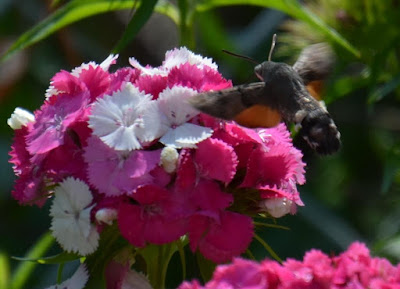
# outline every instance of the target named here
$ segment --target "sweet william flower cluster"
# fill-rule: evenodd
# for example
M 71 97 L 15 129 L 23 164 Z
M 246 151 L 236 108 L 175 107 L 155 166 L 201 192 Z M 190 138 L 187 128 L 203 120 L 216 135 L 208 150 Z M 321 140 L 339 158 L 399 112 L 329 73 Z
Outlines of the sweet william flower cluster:
M 291 259 L 286 260 L 283 264 L 270 260 L 265 260 L 260 263 L 252 261 L 236 258 L 232 264 L 218 266 L 213 275 L 213 279 L 203 286 L 198 281 L 184 282 L 178 289 L 205 289 L 228 288 L 273 289 L 384 289 L 400 289 L 400 264 L 393 266 L 388 260 L 383 258 L 371 257 L 368 249 L 363 243 L 355 242 L 348 249 L 348 250 L 337 256 L 329 256 L 318 250 L 314 249 L 306 253 L 302 261 Z
M 49 198 L 52 203 L 50 213 L 52 218 L 51 231 L 58 242 L 66 251 L 87 255 L 96 251 L 102 229 L 116 221 L 121 235 L 135 247 L 143 247 L 147 244 L 166 244 L 187 235 L 191 250 L 200 252 L 204 257 L 218 263 L 228 261 L 246 251 L 253 236 L 253 223 L 251 217 L 262 212 L 277 218 L 295 211 L 297 205 L 303 205 L 295 185 L 305 183 L 302 156 L 292 145 L 289 133 L 283 124 L 271 129 L 248 129 L 231 122 L 225 122 L 200 113 L 187 104 L 187 99 L 200 92 L 228 88 L 232 83 L 223 78 L 212 60 L 196 55 L 185 48 L 168 51 L 161 67 L 141 66 L 134 58 L 129 59 L 132 66 L 109 72 L 110 66 L 116 63 L 117 56 L 110 56 L 100 64 L 92 63 L 84 64 L 70 72 L 61 71 L 52 78 L 44 103 L 33 115 L 18 108 L 9 120 L 9 125 L 16 130 L 10 159 L 17 177 L 13 196 L 21 204 L 43 206 Z

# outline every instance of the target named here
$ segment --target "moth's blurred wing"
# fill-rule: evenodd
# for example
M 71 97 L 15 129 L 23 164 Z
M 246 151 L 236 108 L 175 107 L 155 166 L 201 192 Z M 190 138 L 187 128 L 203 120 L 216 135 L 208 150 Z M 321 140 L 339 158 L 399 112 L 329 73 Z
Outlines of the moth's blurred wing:
M 303 49 L 297 61 L 293 66 L 294 70 L 299 74 L 303 81 L 305 86 L 314 81 L 321 81 L 327 78 L 333 69 L 335 61 L 335 57 L 333 52 L 329 45 L 325 43 L 319 43 L 317 44 L 311 45 Z

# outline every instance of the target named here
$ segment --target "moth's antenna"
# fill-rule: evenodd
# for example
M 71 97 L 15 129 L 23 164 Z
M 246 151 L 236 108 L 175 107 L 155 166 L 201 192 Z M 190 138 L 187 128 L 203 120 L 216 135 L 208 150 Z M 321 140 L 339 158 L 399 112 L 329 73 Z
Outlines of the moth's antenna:
M 272 38 L 272 41 L 270 50 L 268 58 L 268 61 L 271 61 L 272 54 L 275 47 L 276 42 L 277 34 L 274 34 Z
M 253 63 L 258 65 L 259 63 L 253 59 L 249 57 L 237 54 L 226 50 L 222 50 L 223 52 L 233 56 L 241 58 Z

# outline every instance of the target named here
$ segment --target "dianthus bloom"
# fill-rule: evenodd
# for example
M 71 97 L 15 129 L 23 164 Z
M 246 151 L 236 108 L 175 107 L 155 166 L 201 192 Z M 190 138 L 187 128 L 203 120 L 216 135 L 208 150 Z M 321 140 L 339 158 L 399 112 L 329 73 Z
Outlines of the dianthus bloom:
M 306 253 L 302 261 L 298 261 L 289 259 L 281 265 L 277 261 L 265 260 L 260 263 L 239 258 L 235 258 L 232 264 L 226 265 L 219 265 L 216 269 L 211 280 L 202 287 L 198 281 L 184 282 L 178 289 L 202 289 L 231 288 L 274 289 L 332 289 L 347 288 L 400 289 L 400 264 L 394 266 L 387 260 L 383 258 L 371 257 L 368 249 L 363 243 L 355 242 L 347 250 L 338 256 L 330 257 L 318 250 L 314 249 Z
M 223 78 L 212 60 L 195 54 L 184 48 L 167 51 L 165 61 L 158 67 L 141 66 L 134 58 L 129 59 L 132 66 L 109 72 L 110 66 L 116 63 L 117 56 L 111 56 L 100 64 L 90 62 L 72 70 L 59 72 L 52 79 L 43 105 L 32 115 L 18 109 L 9 121 L 15 131 L 10 161 L 18 178 L 12 195 L 19 203 L 43 206 L 48 198 L 52 199 L 51 215 L 53 219 L 51 227 L 53 234 L 64 250 L 87 256 L 96 251 L 103 228 L 116 222 L 120 235 L 137 249 L 148 244 L 164 245 L 187 235 L 190 248 L 215 262 L 226 262 L 243 253 L 248 247 L 253 237 L 253 224 L 251 216 L 261 213 L 276 217 L 295 212 L 297 205 L 303 205 L 295 185 L 304 183 L 304 165 L 301 153 L 293 147 L 289 134 L 284 124 L 268 129 L 248 129 L 231 122 L 225 122 L 200 113 L 186 101 L 198 93 L 232 87 L 231 82 Z

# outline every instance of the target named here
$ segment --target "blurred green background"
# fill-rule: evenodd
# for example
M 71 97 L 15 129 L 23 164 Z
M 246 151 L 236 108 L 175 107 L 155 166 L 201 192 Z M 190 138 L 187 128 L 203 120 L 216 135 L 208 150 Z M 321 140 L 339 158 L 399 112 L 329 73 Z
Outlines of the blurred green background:
M 324 99 L 342 135 L 342 150 L 333 156 L 320 157 L 305 151 L 305 159 L 307 163 L 306 185 L 300 187 L 301 196 L 306 206 L 299 209 L 297 215 L 280 218 L 278 224 L 288 226 L 292 230 L 262 229 L 257 231 L 282 259 L 289 257 L 302 258 L 306 250 L 317 247 L 328 253 L 340 253 L 355 239 L 366 242 L 374 254 L 387 257 L 394 262 L 400 261 L 400 96 L 400 0 L 353 0 L 285 1 L 219 1 L 215 0 L 147 1 L 140 11 L 133 8 L 141 1 L 77 1 L 1 0 L 0 5 L 0 52 L 4 53 L 22 34 L 40 23 L 44 23 L 40 29 L 22 39 L 12 55 L 0 63 L 0 151 L 1 169 L 0 180 L 0 273 L 7 265 L 13 273 L 22 262 L 10 259 L 10 256 L 25 256 L 29 249 L 50 227 L 49 208 L 19 206 L 11 196 L 14 178 L 8 156 L 13 134 L 6 121 L 17 105 L 33 111 L 41 105 L 51 77 L 61 69 L 70 70 L 83 62 L 104 60 L 113 49 L 117 48 L 120 53 L 118 67 L 128 65 L 128 57 L 133 56 L 143 64 L 160 65 L 166 50 L 185 44 L 195 52 L 213 58 L 219 66 L 222 74 L 237 84 L 254 81 L 253 65 L 220 52 L 224 49 L 249 56 L 260 62 L 266 60 L 273 32 L 278 34 L 278 41 L 273 60 L 292 64 L 303 47 L 316 42 L 329 42 L 337 53 L 337 65 L 332 77 L 328 80 Z M 41 288 L 55 283 L 56 267 L 48 265 L 39 265 L 22 288 Z M 251 249 L 258 260 L 270 255 L 255 241 Z M 84 10 L 85 3 L 102 5 L 102 9 Z M 4 288 L 5 278 L 0 275 L 0 288 Z M 36 42 L 33 46 L 18 50 L 31 42 Z M 67 25 L 58 30 L 63 18 Z M 59 251 L 57 246 L 45 254 Z M 49 22 L 40 22 L 50 15 Z M 155 14 L 151 12 L 157 2 Z

